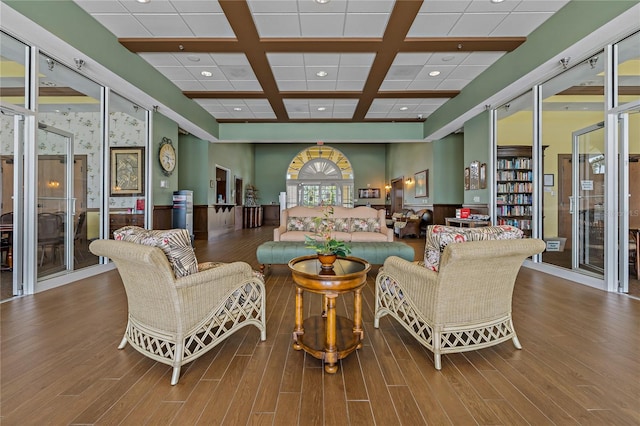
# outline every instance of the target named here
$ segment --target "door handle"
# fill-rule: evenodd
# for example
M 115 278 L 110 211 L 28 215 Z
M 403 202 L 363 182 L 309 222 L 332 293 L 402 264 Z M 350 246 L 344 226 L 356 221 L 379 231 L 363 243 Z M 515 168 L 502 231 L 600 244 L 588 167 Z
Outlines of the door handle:
M 574 198 L 573 196 L 569 196 L 569 213 L 572 214 L 574 213 Z

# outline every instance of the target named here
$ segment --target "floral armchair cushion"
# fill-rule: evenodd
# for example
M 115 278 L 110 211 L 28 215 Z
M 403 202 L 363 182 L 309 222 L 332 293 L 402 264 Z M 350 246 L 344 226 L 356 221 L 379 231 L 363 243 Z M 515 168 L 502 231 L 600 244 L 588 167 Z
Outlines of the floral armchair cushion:
M 176 277 L 183 277 L 198 272 L 198 263 L 191 242 L 189 232 L 185 229 L 157 230 L 149 230 L 134 226 L 127 226 L 114 231 L 114 239 L 136 243 L 160 248 L 163 251 L 172 267 Z
M 424 266 L 434 271 L 438 271 L 440 257 L 445 248 L 448 244 L 469 241 L 494 240 L 517 239 L 522 238 L 523 231 L 513 226 L 505 225 L 492 226 L 477 228 L 464 228 L 436 225 L 432 225 L 427 228 L 425 245 Z

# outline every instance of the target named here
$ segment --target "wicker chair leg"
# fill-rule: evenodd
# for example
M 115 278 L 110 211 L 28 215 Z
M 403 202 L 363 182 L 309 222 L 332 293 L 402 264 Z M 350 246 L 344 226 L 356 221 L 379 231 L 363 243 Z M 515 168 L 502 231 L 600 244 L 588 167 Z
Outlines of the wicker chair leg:
M 514 345 L 516 349 L 522 349 L 522 345 L 521 345 L 517 336 L 515 334 L 512 339 Z
M 119 350 L 124 349 L 125 345 L 126 347 L 127 341 L 126 335 L 124 336 L 122 340 L 118 347 Z
M 436 370 L 441 370 L 441 355 L 439 354 L 434 353 L 434 365 Z
M 181 368 L 181 366 L 177 366 L 173 368 L 173 371 L 171 381 L 171 385 L 173 386 L 177 384 L 179 380 Z

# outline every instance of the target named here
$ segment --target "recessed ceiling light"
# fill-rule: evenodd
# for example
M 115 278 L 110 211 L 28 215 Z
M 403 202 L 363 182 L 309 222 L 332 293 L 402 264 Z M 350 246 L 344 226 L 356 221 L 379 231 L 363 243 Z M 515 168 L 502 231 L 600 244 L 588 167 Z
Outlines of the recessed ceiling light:
M 192 62 L 199 62 L 200 60 L 201 59 L 197 56 L 193 55 L 189 55 L 188 57 L 187 55 L 187 59 Z
M 236 111 L 242 111 L 242 108 L 238 107 L 234 107 L 233 110 Z
M 440 71 L 431 71 L 430 73 L 429 71 L 429 76 L 435 77 L 436 76 L 440 75 Z
M 316 3 L 321 4 L 325 4 L 330 2 L 330 0 L 315 0 Z
M 321 77 L 325 77 L 329 74 L 325 71 L 318 71 L 316 74 L 316 76 Z
M 451 55 L 448 55 L 443 57 L 442 58 L 441 60 L 444 62 L 447 62 L 452 60 L 455 59 L 455 56 Z
M 401 112 L 402 111 L 404 111 L 408 110 L 408 107 L 404 106 L 402 107 L 400 107 Z
M 212 72 L 208 71 L 203 71 L 202 70 L 201 75 L 205 77 L 210 77 L 212 76 Z
M 326 109 L 326 107 L 318 107 L 317 110 L 320 111 L 325 111 Z
M 148 3 L 152 0 L 137 0 L 137 2 L 142 3 Z
M 491 3 L 500 3 L 504 1 L 505 0 L 490 0 Z

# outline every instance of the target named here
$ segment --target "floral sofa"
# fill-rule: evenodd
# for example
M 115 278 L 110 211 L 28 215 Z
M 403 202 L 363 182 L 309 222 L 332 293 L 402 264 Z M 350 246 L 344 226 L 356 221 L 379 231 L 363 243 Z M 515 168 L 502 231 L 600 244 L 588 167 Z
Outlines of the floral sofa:
M 312 235 L 317 232 L 315 218 L 322 217 L 333 229 L 331 237 L 342 241 L 359 242 L 394 242 L 393 229 L 387 228 L 385 220 L 385 210 L 378 210 L 364 206 L 352 208 L 341 207 L 337 206 L 333 207 L 333 214 L 326 219 L 324 217 L 324 210 L 320 207 L 311 207 L 297 206 L 282 210 L 280 221 L 280 226 L 274 229 L 274 241 L 305 241 L 305 235 Z

